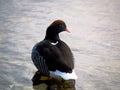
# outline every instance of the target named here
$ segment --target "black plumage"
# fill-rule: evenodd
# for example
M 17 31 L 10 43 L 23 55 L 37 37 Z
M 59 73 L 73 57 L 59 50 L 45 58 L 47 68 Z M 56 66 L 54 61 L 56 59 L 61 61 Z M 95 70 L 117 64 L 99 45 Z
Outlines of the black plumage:
M 50 73 L 50 71 L 54 71 L 58 70 L 62 72 L 64 72 L 71 73 L 74 68 L 74 61 L 72 53 L 70 49 L 66 43 L 62 41 L 59 37 L 59 33 L 63 31 L 67 31 L 66 24 L 65 25 L 64 21 L 60 20 L 57 20 L 55 21 L 47 28 L 46 35 L 43 41 L 42 41 L 38 43 L 33 47 L 32 54 L 32 60 L 37 69 L 44 75 L 49 75 Z

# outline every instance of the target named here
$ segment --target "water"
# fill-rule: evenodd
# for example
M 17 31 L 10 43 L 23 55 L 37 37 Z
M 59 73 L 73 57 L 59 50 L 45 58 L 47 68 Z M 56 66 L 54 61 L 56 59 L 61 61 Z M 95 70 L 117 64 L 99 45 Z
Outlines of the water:
M 119 11 L 120 5 L 120 1 L 118 0 L 60 0 L 5 0 L 0 0 L 0 90 L 32 90 L 32 84 L 31 79 L 36 69 L 33 64 L 30 57 L 32 46 L 37 42 L 44 38 L 45 31 L 48 25 L 52 22 L 57 19 L 61 19 L 65 21 L 67 25 L 71 32 L 71 33 L 64 32 L 60 34 L 61 39 L 65 41 L 70 47 L 74 55 L 75 59 L 75 67 L 78 78 L 76 84 L 77 90 L 119 90 L 120 88 L 120 37 L 120 9 Z

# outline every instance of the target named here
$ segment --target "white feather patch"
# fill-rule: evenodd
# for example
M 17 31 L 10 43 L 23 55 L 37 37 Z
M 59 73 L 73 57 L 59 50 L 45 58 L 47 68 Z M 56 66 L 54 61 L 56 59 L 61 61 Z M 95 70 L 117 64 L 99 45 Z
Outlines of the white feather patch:
M 72 73 L 68 73 L 62 72 L 58 70 L 55 71 L 53 72 L 54 71 L 50 71 L 50 73 L 52 76 L 56 76 L 61 77 L 65 80 L 73 79 L 77 79 L 77 77 L 73 69 Z
M 52 45 L 56 45 L 60 42 L 57 41 L 54 43 L 55 42 L 51 42 Z

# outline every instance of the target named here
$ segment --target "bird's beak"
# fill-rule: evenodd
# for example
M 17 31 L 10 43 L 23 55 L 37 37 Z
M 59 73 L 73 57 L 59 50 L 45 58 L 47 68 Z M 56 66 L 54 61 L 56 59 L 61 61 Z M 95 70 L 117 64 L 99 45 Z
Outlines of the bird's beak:
M 66 31 L 70 33 L 69 29 L 66 29 Z

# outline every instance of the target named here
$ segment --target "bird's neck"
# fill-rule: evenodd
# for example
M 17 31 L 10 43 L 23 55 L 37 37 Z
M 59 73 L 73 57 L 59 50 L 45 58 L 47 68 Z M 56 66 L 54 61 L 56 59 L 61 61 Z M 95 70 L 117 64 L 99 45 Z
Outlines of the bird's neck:
M 60 40 L 59 36 L 59 32 L 55 32 L 57 31 L 53 28 L 51 27 L 48 27 L 46 33 L 45 40 L 56 41 Z
M 59 34 L 55 34 L 51 35 L 53 34 L 47 34 L 46 32 L 45 40 L 49 40 L 55 42 L 55 41 L 59 41 L 60 39 Z

